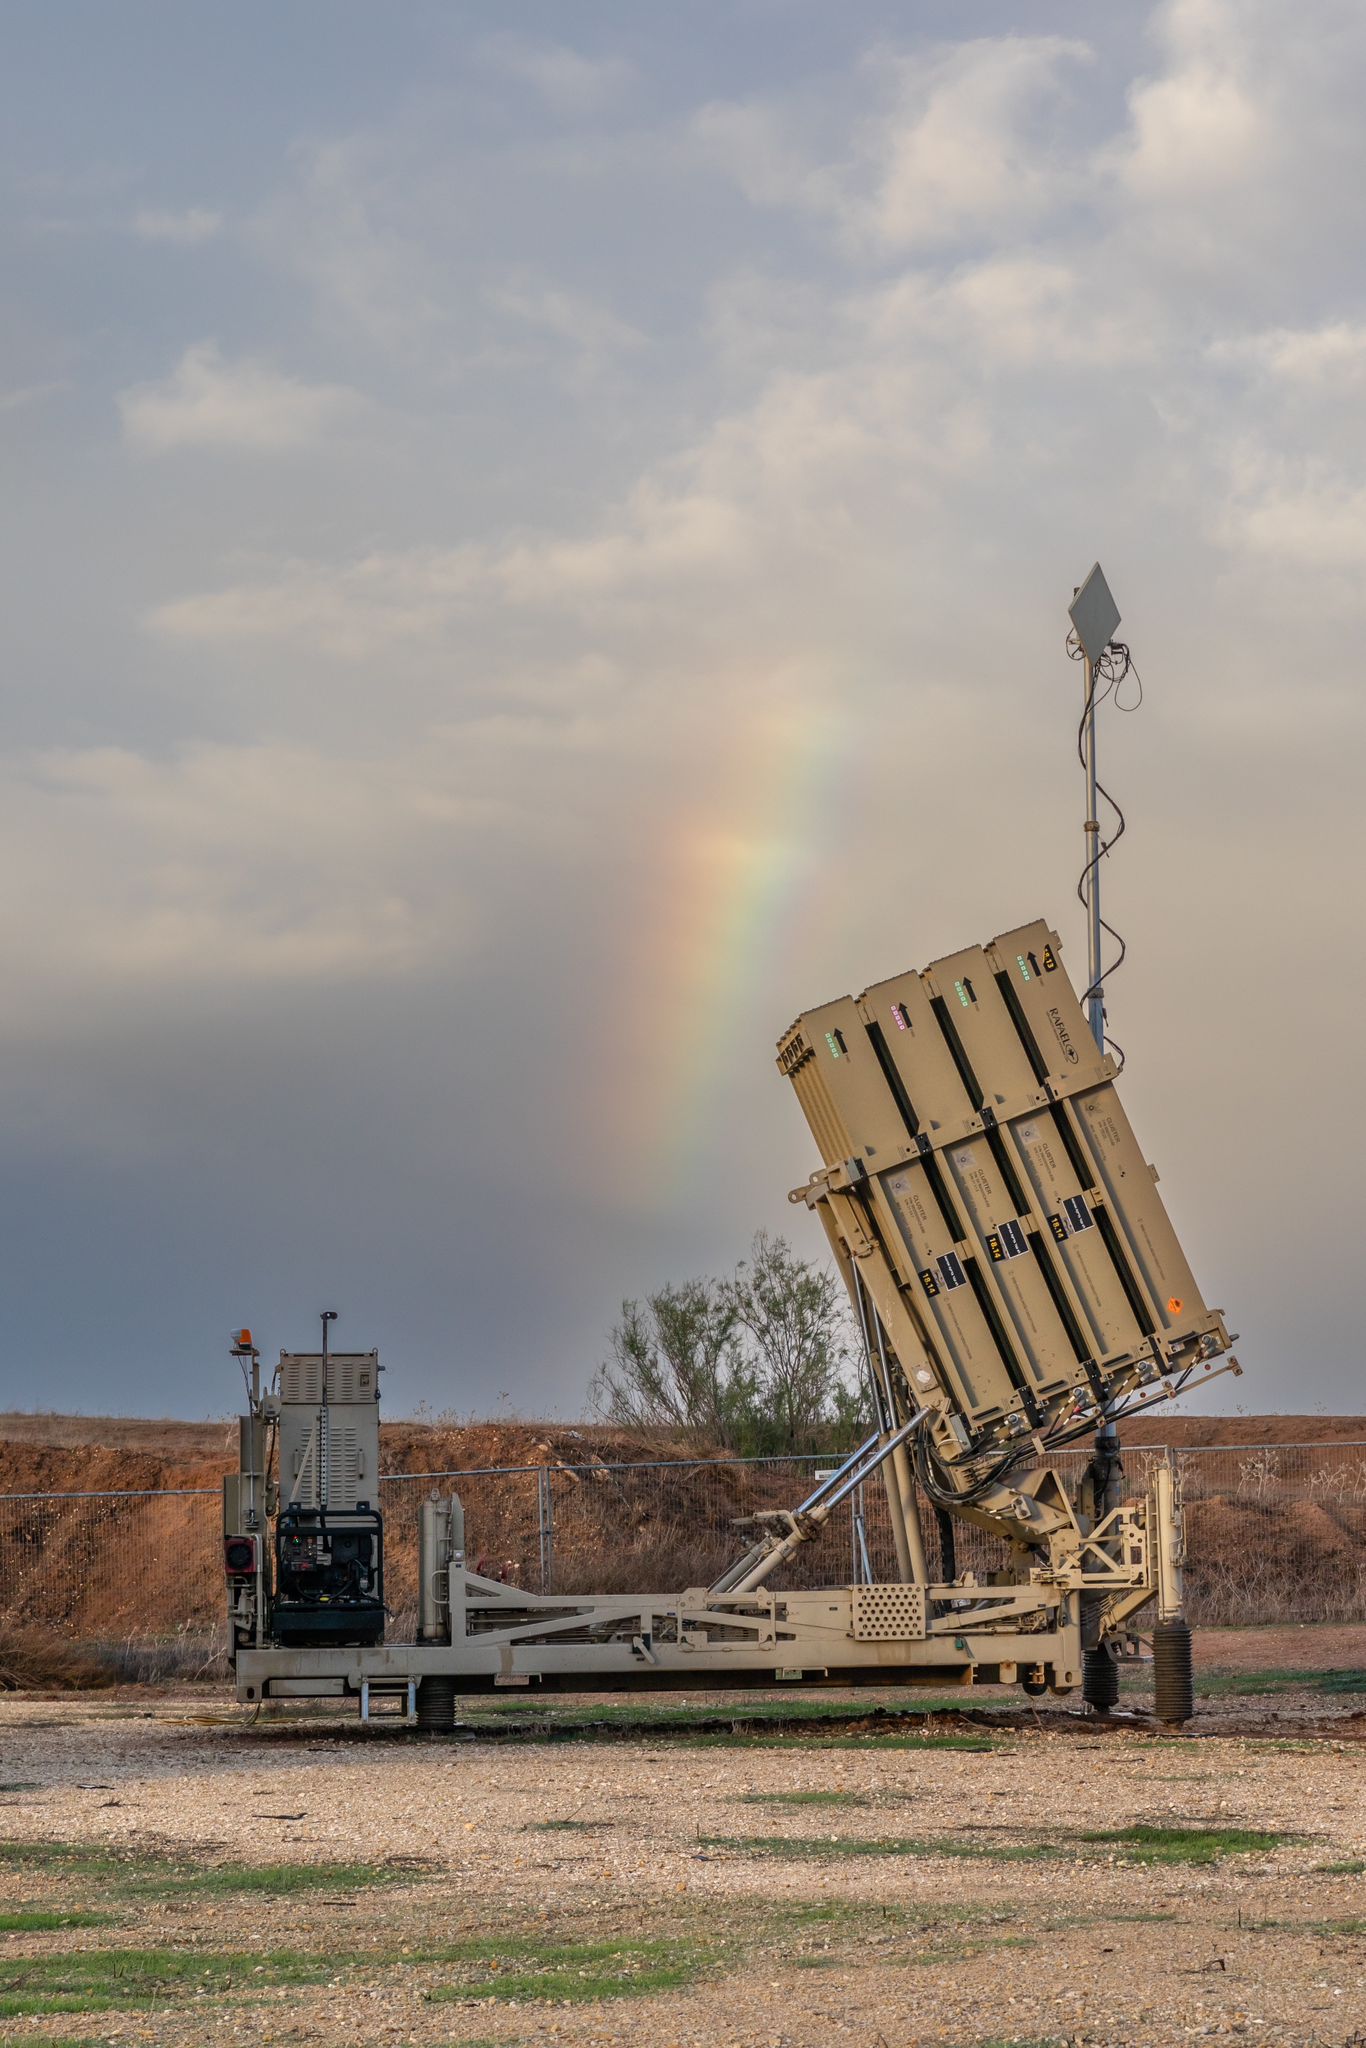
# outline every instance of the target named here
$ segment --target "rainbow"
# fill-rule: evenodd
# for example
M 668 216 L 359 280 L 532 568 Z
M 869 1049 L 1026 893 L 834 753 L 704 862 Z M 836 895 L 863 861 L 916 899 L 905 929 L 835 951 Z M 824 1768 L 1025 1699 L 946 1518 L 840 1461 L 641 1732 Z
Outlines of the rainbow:
M 756 709 L 727 748 L 722 775 L 699 802 L 675 814 L 658 885 L 660 912 L 644 950 L 646 1054 L 639 1072 L 631 1150 L 644 1164 L 664 1203 L 688 1186 L 721 1112 L 722 1078 L 738 1044 L 753 1044 L 760 1063 L 765 1035 L 775 1043 L 786 1017 L 761 1013 L 759 998 L 772 986 L 819 850 L 811 835 L 847 745 L 833 716 L 801 700 Z

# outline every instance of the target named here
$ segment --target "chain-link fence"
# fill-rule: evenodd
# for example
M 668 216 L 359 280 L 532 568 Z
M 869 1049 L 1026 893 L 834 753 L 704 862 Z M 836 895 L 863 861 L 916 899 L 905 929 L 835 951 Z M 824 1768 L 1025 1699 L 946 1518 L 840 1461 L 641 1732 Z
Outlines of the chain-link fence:
M 387 1598 L 398 1640 L 415 1622 L 418 1508 L 425 1494 L 457 1491 L 465 1504 L 469 1562 L 486 1575 L 551 1592 L 678 1589 L 710 1583 L 746 1543 L 735 1522 L 760 1510 L 797 1505 L 834 1461 L 796 1456 L 785 1459 L 568 1464 L 387 1476 L 381 1482 Z M 205 1491 L 0 1495 L 0 1618 L 46 1625 L 113 1653 L 130 1677 L 210 1668 L 219 1653 L 223 1592 L 218 1494 Z M 1366 1442 L 1181 1450 L 1175 1454 L 1187 1511 L 1187 1608 L 1196 1622 L 1245 1625 L 1366 1619 Z M 886 1580 L 897 1575 L 885 1494 L 875 1477 L 838 1508 L 820 1541 L 794 1559 L 780 1585 Z M 1003 1561 L 1003 1545 L 955 1521 L 956 1568 L 984 1574 Z M 1123 1454 L 1129 1491 L 1142 1489 L 1161 1447 L 1137 1447 Z M 931 1576 L 944 1572 L 941 1525 L 927 1502 L 921 1504 Z M 1079 1478 L 1088 1454 L 1077 1450 L 1052 1460 L 1071 1484 Z

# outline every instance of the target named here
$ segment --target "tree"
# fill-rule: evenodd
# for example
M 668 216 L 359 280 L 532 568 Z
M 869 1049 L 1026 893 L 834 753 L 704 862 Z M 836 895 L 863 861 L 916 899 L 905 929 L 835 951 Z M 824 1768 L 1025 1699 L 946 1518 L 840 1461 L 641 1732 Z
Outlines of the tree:
M 718 1447 L 743 1455 L 782 1454 L 851 1441 L 864 1425 L 866 1399 L 848 1375 L 852 1334 L 842 1288 L 833 1274 L 798 1258 L 784 1239 L 759 1232 L 747 1260 L 726 1280 L 702 1279 L 660 1289 L 642 1302 L 626 1301 L 611 1334 L 611 1357 L 595 1375 L 591 1396 L 598 1412 L 619 1426 L 676 1431 L 701 1447 Z
M 808 1449 L 836 1418 L 838 1395 L 845 1391 L 844 1373 L 849 1353 L 849 1329 L 844 1290 L 833 1274 L 798 1258 L 785 1239 L 758 1232 L 749 1257 L 719 1289 L 746 1338 L 755 1385 L 752 1433 L 767 1451 L 782 1453 Z
M 626 1427 L 673 1430 L 703 1446 L 728 1445 L 739 1432 L 753 1392 L 737 1336 L 735 1313 L 715 1281 L 699 1279 L 658 1290 L 642 1302 L 624 1300 L 621 1319 L 610 1332 L 612 1357 L 598 1369 L 590 1393 L 595 1407 L 607 1420 Z

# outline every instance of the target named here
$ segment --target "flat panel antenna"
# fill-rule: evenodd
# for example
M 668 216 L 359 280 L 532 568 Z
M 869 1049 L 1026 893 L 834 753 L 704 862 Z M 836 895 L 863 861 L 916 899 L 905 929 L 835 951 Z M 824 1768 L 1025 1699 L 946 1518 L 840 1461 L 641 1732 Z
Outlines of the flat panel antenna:
M 1087 664 L 1093 665 L 1104 652 L 1120 623 L 1120 614 L 1101 567 L 1097 561 L 1075 594 L 1068 611 Z

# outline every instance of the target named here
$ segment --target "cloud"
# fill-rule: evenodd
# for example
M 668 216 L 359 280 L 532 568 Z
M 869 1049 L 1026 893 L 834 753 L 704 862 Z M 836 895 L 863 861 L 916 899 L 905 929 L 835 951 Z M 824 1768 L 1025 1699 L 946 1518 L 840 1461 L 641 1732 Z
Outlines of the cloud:
M 1232 463 L 1229 493 L 1217 526 L 1218 537 L 1235 558 L 1250 554 L 1300 574 L 1334 577 L 1357 570 L 1366 550 L 1366 488 L 1337 464 L 1317 458 L 1278 459 L 1260 448 L 1241 450 Z M 1340 594 L 1352 618 L 1360 607 L 1356 573 Z M 1316 585 L 1312 603 L 1325 604 L 1325 592 Z
M 958 267 L 945 277 L 913 271 L 859 302 L 871 345 L 881 350 L 916 348 L 942 357 L 944 350 L 959 350 L 962 367 L 979 366 L 984 370 L 1045 371 L 1070 365 L 1113 369 L 1153 360 L 1167 328 L 1162 307 L 1094 299 L 1085 267 L 1063 255 L 996 253 L 979 262 Z
M 479 57 L 486 67 L 530 88 L 549 109 L 564 116 L 580 118 L 598 113 L 622 96 L 636 79 L 635 67 L 620 56 L 590 57 L 561 44 L 508 33 L 489 36 L 479 46 Z
M 690 121 L 690 136 L 703 162 L 733 180 L 748 200 L 757 206 L 801 208 L 820 214 L 835 214 L 841 204 L 837 172 L 813 154 L 811 129 L 802 108 L 762 102 L 741 103 L 717 101 L 700 108 Z
M 462 46 L 458 80 L 418 80 L 391 119 L 351 134 L 352 103 L 323 104 L 234 253 L 232 332 L 202 316 L 178 334 L 219 333 L 122 397 L 129 448 L 291 448 L 287 492 L 224 463 L 195 516 L 129 461 L 65 469 L 60 436 L 17 543 L 19 627 L 44 658 L 23 713 L 50 743 L 0 767 L 0 892 L 16 1102 L 38 1067 L 75 1166 L 41 1220 L 64 1243 L 90 1103 L 121 1105 L 120 1062 L 145 1062 L 148 1143 L 188 1149 L 163 1085 L 168 1048 L 198 1117 L 191 1165 L 129 1184 L 196 1228 L 210 1280 L 223 1255 L 201 1220 L 225 1142 L 262 1155 L 250 1213 L 296 1287 L 302 1204 L 283 1200 L 277 1169 L 364 1125 L 366 1269 L 382 1273 L 424 1229 L 441 1240 L 409 1294 L 441 1304 L 471 1214 L 499 1221 L 458 1304 L 470 1356 L 575 1406 L 578 1367 L 621 1292 L 725 1261 L 811 1163 L 808 1135 L 768 1065 L 772 1037 L 800 1004 L 1070 900 L 1079 799 L 1070 757 L 1076 677 L 1062 655 L 1066 595 L 1097 553 L 1113 579 L 1149 693 L 1143 716 L 1108 728 L 1107 758 L 1136 825 L 1110 883 L 1135 962 L 1113 991 L 1134 1059 L 1129 1099 L 1175 1190 L 1208 1188 L 1191 1250 L 1266 1355 L 1303 1339 L 1254 1256 L 1253 1153 L 1218 1062 L 1263 1085 L 1291 1178 L 1317 1171 L 1266 1034 L 1312 982 L 1323 1060 L 1350 1067 L 1360 1004 L 1319 883 L 1358 862 L 1350 786 L 1363 716 L 1334 645 L 1366 540 L 1361 262 L 1349 218 L 1362 64 L 1343 61 L 1346 10 L 1322 0 L 1288 41 L 1264 0 L 1217 10 L 1148 10 L 1149 44 L 1092 10 L 1094 49 L 1050 33 L 863 51 L 845 15 L 805 83 L 738 88 L 722 54 L 678 66 L 662 29 L 647 131 L 617 74 Z M 82 515 L 131 543 L 89 550 L 81 608 L 54 612 L 44 565 L 66 561 Z M 1200 153 L 1201 92 L 1240 176 Z M 386 406 L 393 435 L 333 435 L 365 405 Z M 260 1106 L 300 1090 L 317 1112 L 302 1128 Z M 1282 973 L 1266 980 L 1262 927 L 1284 932 Z M 10 383 L 54 373 L 26 343 Z M 446 1357 L 435 1312 L 413 1351 Z M 567 1321 L 556 1260 L 583 1295 Z M 501 1198 L 538 1227 L 506 1229 Z M 1326 947 L 1346 976 L 1314 978 Z M 126 233 L 127 191 L 104 214 Z
M 995 243 L 1048 209 L 1059 197 L 1076 152 L 1057 140 L 1054 113 L 1066 90 L 1069 70 L 1093 60 L 1088 44 L 1056 36 L 1008 37 L 969 42 L 928 61 L 919 57 L 897 59 L 889 68 L 896 87 L 893 107 L 867 125 L 863 146 L 873 173 L 871 190 L 857 203 L 853 218 L 889 249 L 943 245 L 968 234 L 985 233 Z
M 692 137 L 709 164 L 726 172 L 755 205 L 793 208 L 830 221 L 856 246 L 890 253 L 940 249 L 972 235 L 997 244 L 1043 213 L 1065 193 L 1079 153 L 1077 146 L 1058 139 L 1056 111 L 1069 92 L 1069 74 L 1094 56 L 1084 42 L 1053 36 L 1011 36 L 976 40 L 908 55 L 885 49 L 866 57 L 862 71 L 871 87 L 870 102 L 832 130 L 829 113 L 797 94 L 784 101 L 716 102 L 701 109 L 692 123 Z
M 1366 322 L 1338 320 L 1317 328 L 1280 328 L 1211 343 L 1208 353 L 1213 362 L 1247 369 L 1291 386 L 1309 390 L 1332 390 L 1366 381 Z
M 124 747 L 52 750 L 19 758 L 5 773 L 5 840 L 27 848 L 31 886 L 0 903 L 0 925 L 48 990 L 233 987 L 364 981 L 416 972 L 437 951 L 446 960 L 467 943 L 476 925 L 472 901 L 449 878 L 432 888 L 433 849 L 489 827 L 495 812 L 487 799 L 462 791 L 459 752 L 441 744 L 364 760 L 284 743 L 196 743 L 159 757 Z M 7 1014 L 29 1013 L 36 989 L 0 1003 Z
M 1166 0 L 1148 19 L 1158 61 L 1128 86 L 1126 127 L 1096 155 L 1097 183 L 1111 186 L 1117 227 L 1116 252 L 1126 273 L 1186 279 L 1186 322 L 1217 308 L 1226 316 L 1232 290 L 1242 297 L 1244 317 L 1267 323 L 1301 317 L 1339 257 L 1344 237 L 1356 234 L 1356 194 L 1366 176 L 1366 138 L 1359 119 L 1360 83 L 1366 58 L 1366 13 L 1350 0 L 1315 0 L 1305 16 L 1306 32 L 1286 36 L 1284 11 L 1276 0 Z
M 610 309 L 580 294 L 527 278 L 491 288 L 489 302 L 503 313 L 568 345 L 583 368 L 598 369 L 623 352 L 641 348 L 646 338 L 641 330 L 616 316 Z
M 121 393 L 118 400 L 125 437 L 134 447 L 158 453 L 185 448 L 205 448 L 264 453 L 296 449 L 316 442 L 348 416 L 360 402 L 355 392 L 335 384 L 310 384 L 283 374 L 254 358 L 228 363 L 212 340 L 188 347 L 173 373 L 161 383 L 137 385 Z
M 452 223 L 471 202 L 471 187 L 463 181 L 457 193 L 430 195 L 434 153 L 417 135 L 401 127 L 389 132 L 330 136 L 293 147 L 289 182 L 268 199 L 246 230 L 247 244 L 292 281 L 301 281 L 316 298 L 325 324 L 405 363 L 423 359 L 435 344 L 448 358 L 452 323 L 450 264 Z
M 201 208 L 191 208 L 181 211 L 143 209 L 137 212 L 132 223 L 134 234 L 141 239 L 186 247 L 198 246 L 218 236 L 225 225 L 221 213 Z
M 40 403 L 49 397 L 69 387 L 67 380 L 48 380 L 0 391 L 0 413 L 21 410 Z
M 365 662 L 381 654 L 386 646 L 440 641 L 475 589 L 489 580 L 487 551 L 421 547 L 402 553 L 372 552 L 339 567 L 300 559 L 282 564 L 267 576 L 163 602 L 152 610 L 147 623 L 153 632 L 170 641 L 230 646 L 252 642 L 307 646 L 349 662 Z
M 1257 181 L 1277 140 L 1272 73 L 1257 63 L 1257 26 L 1254 13 L 1218 0 L 1176 0 L 1157 14 L 1157 32 L 1169 62 L 1163 75 L 1138 81 L 1129 92 L 1130 131 L 1119 159 L 1120 176 L 1130 192 L 1141 198 L 1186 205 L 1199 196 L 1245 190 L 1250 180 Z

